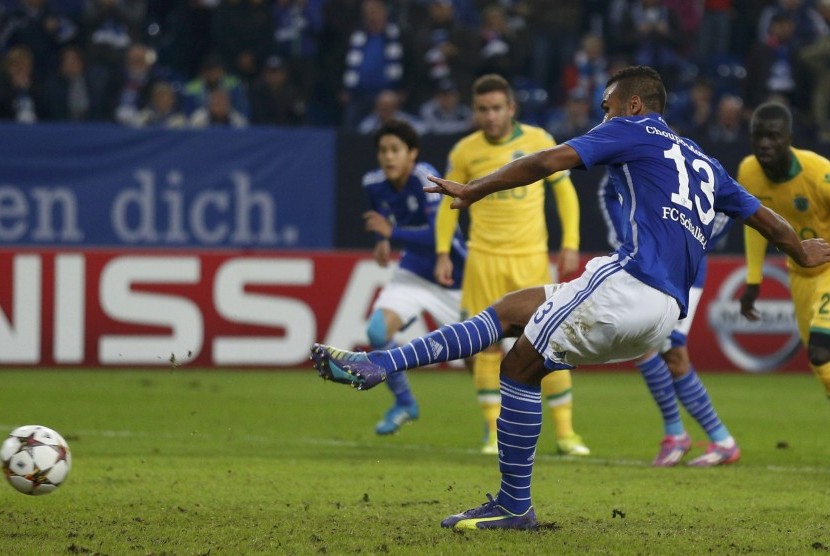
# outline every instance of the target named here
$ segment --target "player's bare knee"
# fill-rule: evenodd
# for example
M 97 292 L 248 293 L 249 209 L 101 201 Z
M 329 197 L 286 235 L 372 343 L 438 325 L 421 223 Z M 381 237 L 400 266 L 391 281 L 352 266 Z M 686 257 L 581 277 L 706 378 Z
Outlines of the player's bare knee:
M 505 295 L 492 306 L 499 318 L 505 336 L 514 337 L 520 335 L 526 324 L 545 300 L 544 287 L 539 286 L 512 292 Z
M 691 368 L 690 360 L 686 348 L 682 346 L 676 346 L 661 354 L 668 367 L 673 378 L 678 379 L 688 374 Z
M 524 327 L 524 323 L 517 322 L 514 317 L 516 311 L 511 305 L 507 296 L 500 299 L 493 304 L 492 308 L 495 312 L 502 330 L 503 336 L 508 338 L 517 337 L 522 331 Z

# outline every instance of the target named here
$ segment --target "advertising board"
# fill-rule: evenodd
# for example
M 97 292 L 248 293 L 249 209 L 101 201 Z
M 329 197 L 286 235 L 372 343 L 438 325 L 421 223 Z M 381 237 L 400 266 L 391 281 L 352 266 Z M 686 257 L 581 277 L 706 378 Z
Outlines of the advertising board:
M 10 277 L 0 283 L 0 366 L 149 366 L 186 365 L 229 368 L 248 367 L 291 368 L 308 366 L 308 347 L 316 340 L 346 348 L 366 347 L 365 327 L 373 301 L 392 270 L 379 268 L 367 251 L 317 251 L 262 253 L 243 253 L 228 251 L 100 250 L 71 251 L 63 250 L 0 250 L 0 276 Z M 781 280 L 781 261 L 773 259 L 758 305 L 763 317 L 759 324 L 749 323 L 740 316 L 738 300 L 744 274 L 742 257 L 711 256 L 706 288 L 688 342 L 695 366 L 702 371 L 743 370 L 749 372 L 809 370 L 803 351 L 798 345 L 786 282 Z M 407 337 L 419 335 L 433 327 L 427 318 L 407 330 Z

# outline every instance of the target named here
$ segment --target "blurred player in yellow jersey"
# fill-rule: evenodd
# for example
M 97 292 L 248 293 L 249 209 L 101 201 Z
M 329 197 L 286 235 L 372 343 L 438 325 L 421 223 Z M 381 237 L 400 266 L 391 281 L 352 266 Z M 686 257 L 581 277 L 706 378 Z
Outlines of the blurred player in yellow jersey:
M 546 183 L 550 184 L 554 194 L 563 233 L 557 264 L 559 277 L 565 277 L 579 269 L 579 202 L 567 170 L 526 186 L 494 194 L 471 206 L 468 251 L 462 284 L 462 318 L 477 314 L 510 291 L 552 282 L 548 249 L 548 236 L 544 208 Z M 465 183 L 488 174 L 515 159 L 527 154 L 553 147 L 556 143 L 545 130 L 515 121 L 516 105 L 513 91 L 508 82 L 499 75 L 489 74 L 478 78 L 473 86 L 473 109 L 479 130 L 461 139 L 450 151 L 446 176 L 449 180 Z M 550 373 L 542 382 L 542 391 L 553 416 L 559 453 L 571 455 L 587 455 L 591 452 L 573 429 L 572 412 L 571 376 L 569 369 Z M 497 453 L 496 422 L 501 406 L 499 372 L 502 355 L 501 347 L 497 344 L 476 356 L 473 363 L 474 379 L 479 403 L 484 415 L 486 431 L 482 453 Z M 452 198 L 446 197 L 439 208 L 436 220 L 436 250 L 438 254 L 435 271 L 437 282 L 447 285 L 451 284 L 453 266 L 449 256 L 453 231 L 458 227 L 459 211 L 449 209 Z
M 830 160 L 813 152 L 792 147 L 792 116 L 783 104 L 767 103 L 756 108 L 751 121 L 751 138 L 753 154 L 744 159 L 739 167 L 737 180 L 766 206 L 779 213 L 796 231 L 801 239 L 816 238 L 830 239 Z M 812 370 L 824 386 L 826 395 L 830 400 L 830 263 L 814 268 L 804 268 L 787 259 L 791 293 L 802 343 L 806 346 Z M 752 321 L 760 318 L 753 305 L 759 295 L 762 278 L 762 267 L 768 241 L 753 229 L 745 228 L 745 251 L 748 270 L 746 288 L 741 300 L 741 313 Z

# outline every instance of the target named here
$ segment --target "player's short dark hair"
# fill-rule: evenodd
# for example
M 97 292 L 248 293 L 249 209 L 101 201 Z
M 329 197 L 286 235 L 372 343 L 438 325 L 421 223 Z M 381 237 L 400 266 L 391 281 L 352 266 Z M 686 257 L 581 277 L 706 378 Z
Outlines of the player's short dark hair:
M 772 101 L 761 104 L 757 107 L 752 116 L 749 129 L 753 129 L 758 121 L 782 121 L 788 131 L 792 132 L 792 115 L 788 107 L 779 102 Z
M 502 92 L 506 95 L 509 102 L 515 102 L 515 97 L 512 87 L 506 79 L 500 75 L 496 74 L 485 74 L 476 79 L 472 88 L 474 96 L 481 95 L 493 92 Z
M 403 141 L 410 150 L 419 149 L 420 138 L 417 132 L 411 124 L 403 120 L 395 119 L 391 119 L 383 123 L 380 128 L 376 131 L 374 136 L 375 148 L 379 146 L 382 137 L 388 135 L 394 135 Z
M 626 100 L 634 96 L 639 96 L 646 108 L 662 114 L 665 110 L 667 94 L 660 74 L 652 68 L 647 66 L 629 66 L 618 71 L 607 80 L 606 88 L 615 83 L 619 84 L 617 94 Z

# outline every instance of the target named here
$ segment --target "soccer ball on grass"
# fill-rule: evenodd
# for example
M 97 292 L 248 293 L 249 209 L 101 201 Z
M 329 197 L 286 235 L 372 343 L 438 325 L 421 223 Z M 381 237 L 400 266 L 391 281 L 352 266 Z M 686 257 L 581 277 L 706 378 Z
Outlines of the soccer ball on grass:
M 71 454 L 67 443 L 61 435 L 52 429 L 38 425 L 25 425 L 17 428 L 10 433 L 0 448 L 0 461 L 4 475 L 11 485 L 21 493 L 33 495 L 47 494 L 53 491 L 64 482 L 71 467 Z

